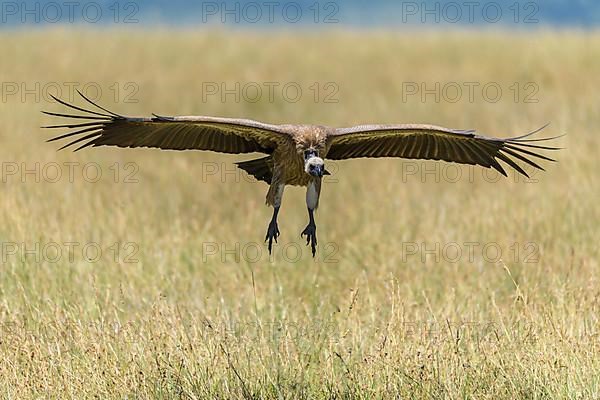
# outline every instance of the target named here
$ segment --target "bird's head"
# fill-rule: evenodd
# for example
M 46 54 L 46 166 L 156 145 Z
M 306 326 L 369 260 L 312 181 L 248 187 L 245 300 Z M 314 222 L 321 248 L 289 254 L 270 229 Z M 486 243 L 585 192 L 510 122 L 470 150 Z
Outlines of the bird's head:
M 305 172 L 311 176 L 320 178 L 325 174 L 324 160 L 318 156 L 318 152 L 314 149 L 309 149 L 304 152 L 305 168 Z

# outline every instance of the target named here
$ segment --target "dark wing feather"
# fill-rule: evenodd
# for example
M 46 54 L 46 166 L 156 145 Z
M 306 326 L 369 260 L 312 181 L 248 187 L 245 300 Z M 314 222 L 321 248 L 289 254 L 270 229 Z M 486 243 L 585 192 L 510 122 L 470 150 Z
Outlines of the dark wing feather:
M 67 107 L 85 113 L 84 115 L 74 115 L 61 113 L 43 112 L 48 115 L 73 119 L 86 119 L 92 122 L 74 123 L 48 126 L 44 128 L 70 128 L 74 131 L 49 139 L 49 142 L 68 138 L 72 139 L 60 149 L 80 144 L 76 151 L 89 146 L 147 147 L 176 150 L 206 150 L 225 153 L 243 153 L 260 152 L 270 154 L 277 145 L 283 141 L 291 140 L 293 127 L 289 126 L 272 125 L 250 120 L 199 116 L 167 117 L 157 116 L 142 118 L 125 117 L 107 110 L 97 105 L 80 93 L 86 101 L 104 112 L 100 113 L 69 104 L 56 98 L 54 100 Z
M 543 168 L 529 158 L 534 157 L 550 161 L 554 160 L 531 150 L 556 150 L 560 148 L 531 144 L 531 142 L 541 142 L 558 138 L 527 139 L 532 135 L 542 130 L 544 127 L 528 134 L 514 138 L 502 139 L 477 135 L 473 130 L 456 130 L 430 125 L 407 124 L 405 125 L 370 125 L 336 129 L 328 138 L 330 146 L 325 158 L 336 160 L 367 157 L 371 158 L 386 157 L 397 157 L 411 159 L 441 160 L 463 164 L 476 165 L 495 169 L 506 177 L 506 172 L 497 160 L 501 160 L 523 175 L 529 176 L 514 160 L 518 160 L 543 171 Z

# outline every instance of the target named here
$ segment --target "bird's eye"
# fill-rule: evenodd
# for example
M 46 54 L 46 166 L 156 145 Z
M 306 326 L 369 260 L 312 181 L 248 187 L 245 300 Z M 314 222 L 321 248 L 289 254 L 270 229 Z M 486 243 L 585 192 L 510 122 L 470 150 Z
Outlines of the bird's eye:
M 310 170 L 314 170 L 315 165 L 314 167 L 314 165 L 310 165 L 309 168 Z

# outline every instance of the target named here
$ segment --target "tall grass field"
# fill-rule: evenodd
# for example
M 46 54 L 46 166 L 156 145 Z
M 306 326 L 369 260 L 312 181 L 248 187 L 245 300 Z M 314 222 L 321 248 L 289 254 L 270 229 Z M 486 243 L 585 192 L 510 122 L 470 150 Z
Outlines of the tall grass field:
M 0 394 L 7 399 L 261 398 L 542 399 L 600 399 L 600 206 L 599 158 L 600 138 L 600 35 L 589 32 L 322 32 L 314 33 L 139 30 L 80 30 L 3 31 L 1 35 L 0 183 Z M 66 111 L 50 95 L 87 107 L 76 88 L 110 110 L 127 115 L 209 115 L 250 118 L 272 123 L 307 123 L 341 126 L 369 123 L 426 123 L 466 129 L 497 137 L 517 136 L 551 123 L 538 137 L 566 135 L 553 141 L 562 151 L 544 153 L 559 162 L 538 161 L 546 168 L 524 179 L 511 171 L 507 179 L 492 171 L 443 163 L 388 159 L 330 162 L 316 218 L 319 243 L 315 259 L 299 235 L 307 223 L 304 188 L 287 187 L 279 220 L 281 235 L 270 257 L 263 240 L 272 211 L 264 205 L 267 186 L 237 171 L 233 163 L 257 156 L 92 147 L 76 153 L 45 140 L 63 132 L 39 128 L 66 121 L 40 113 Z

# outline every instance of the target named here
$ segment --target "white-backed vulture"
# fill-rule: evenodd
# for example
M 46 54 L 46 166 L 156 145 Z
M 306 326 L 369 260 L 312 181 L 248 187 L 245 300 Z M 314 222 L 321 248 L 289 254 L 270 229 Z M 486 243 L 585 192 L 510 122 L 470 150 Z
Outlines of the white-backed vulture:
M 49 126 L 44 128 L 68 128 L 74 130 L 49 140 L 70 139 L 61 149 L 77 145 L 76 151 L 87 147 L 106 146 L 131 147 L 146 147 L 175 150 L 205 150 L 226 153 L 263 153 L 268 156 L 236 164 L 255 178 L 270 184 L 265 203 L 275 208 L 265 238 L 271 253 L 273 240 L 277 241 L 279 234 L 277 219 L 285 185 L 307 186 L 306 200 L 310 222 L 302 233 L 315 256 L 317 242 L 314 212 L 318 205 L 323 175 L 327 174 L 324 161 L 360 158 L 396 157 L 410 159 L 438 160 L 493 168 L 503 175 L 507 175 L 500 160 L 527 177 L 526 171 L 516 162 L 522 162 L 536 169 L 544 170 L 533 159 L 553 160 L 545 155 L 539 154 L 539 150 L 559 150 L 539 143 L 557 138 L 529 138 L 540 130 L 521 136 L 505 139 L 482 136 L 471 130 L 455 130 L 432 125 L 409 124 L 389 125 L 365 125 L 348 128 L 337 128 L 313 125 L 272 125 L 251 120 L 200 116 L 167 117 L 155 115 L 143 118 L 126 117 L 112 112 L 96 104 L 80 93 L 81 97 L 100 111 L 94 111 L 69 104 L 57 98 L 55 100 L 65 106 L 83 113 L 77 115 L 47 112 L 48 115 L 87 121 Z

